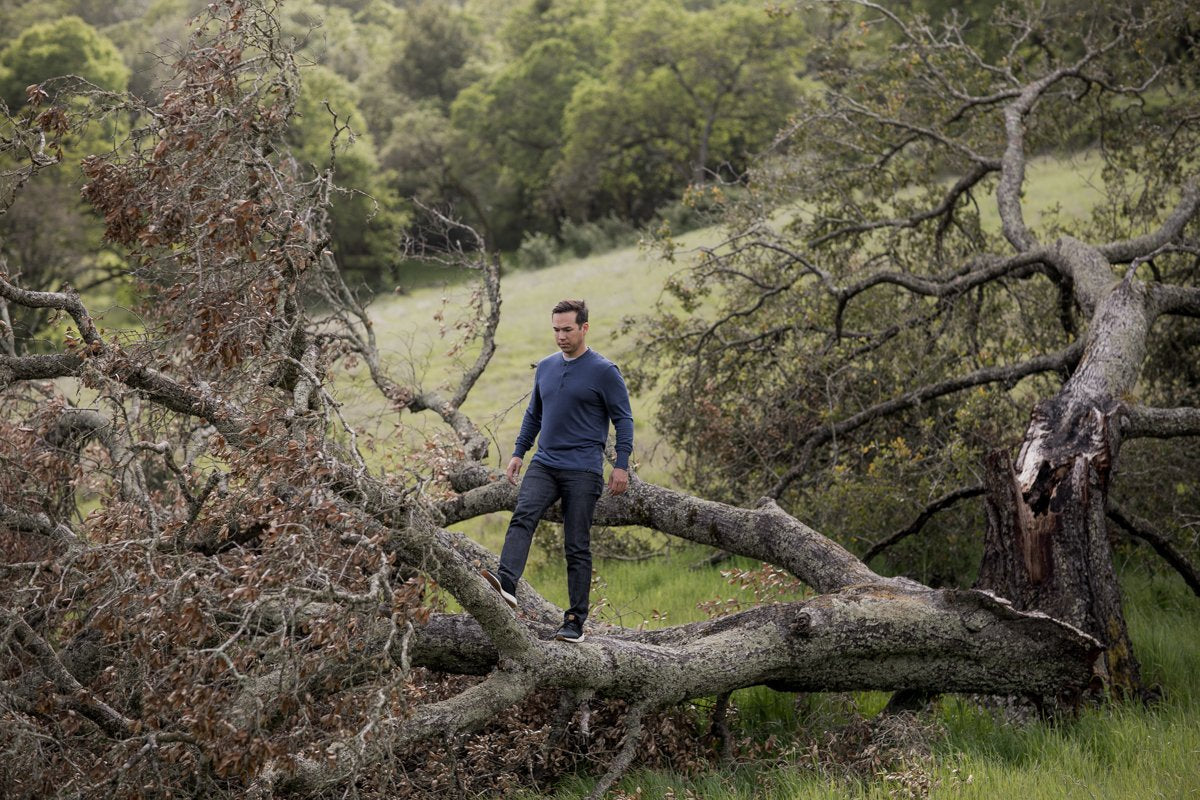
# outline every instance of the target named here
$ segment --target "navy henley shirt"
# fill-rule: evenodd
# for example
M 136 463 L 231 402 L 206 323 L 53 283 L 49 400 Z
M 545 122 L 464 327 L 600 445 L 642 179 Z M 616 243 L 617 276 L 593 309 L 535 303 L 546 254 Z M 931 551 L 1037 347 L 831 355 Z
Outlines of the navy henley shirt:
M 591 471 L 603 474 L 603 454 L 610 419 L 616 432 L 616 468 L 627 469 L 633 445 L 633 421 L 628 392 L 618 366 L 589 348 L 581 356 L 569 361 L 559 352 L 542 359 L 536 367 L 533 391 L 517 438 L 513 455 L 522 459 L 537 438 L 538 449 L 532 461 L 553 468 Z

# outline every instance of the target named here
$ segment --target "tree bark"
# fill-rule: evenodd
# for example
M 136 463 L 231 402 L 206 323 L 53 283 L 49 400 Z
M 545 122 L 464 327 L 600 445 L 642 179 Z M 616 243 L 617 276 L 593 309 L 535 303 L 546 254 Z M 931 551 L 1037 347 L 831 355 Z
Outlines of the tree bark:
M 1129 274 L 1119 283 L 1098 249 L 1068 237 L 1058 242 L 1054 266 L 1072 279 L 1076 302 L 1092 316 L 1083 355 L 1076 370 L 1056 395 L 1037 404 L 1014 465 L 1003 452 L 994 452 L 986 459 L 985 474 L 987 523 L 978 586 L 992 589 L 1023 609 L 1037 609 L 1077 626 L 1105 644 L 1106 651 L 1101 678 L 1119 697 L 1138 694 L 1143 686 L 1125 622 L 1107 532 L 1108 493 L 1120 445 L 1120 398 L 1131 392 L 1137 381 L 1154 312 L 1151 294 Z
M 1113 568 L 1105 518 L 1107 470 L 1098 469 L 1095 458 L 1082 453 L 1064 456 L 1058 467 L 1043 469 L 1035 485 L 1026 489 L 1018 480 L 1005 451 L 995 451 L 986 461 L 986 525 L 983 556 L 977 586 L 987 587 L 1011 599 L 1017 608 L 1037 609 L 1089 632 L 1105 645 L 1105 657 L 1098 662 L 1099 677 L 1121 697 L 1141 691 L 1140 667 L 1134 656 L 1124 618 L 1119 588 Z

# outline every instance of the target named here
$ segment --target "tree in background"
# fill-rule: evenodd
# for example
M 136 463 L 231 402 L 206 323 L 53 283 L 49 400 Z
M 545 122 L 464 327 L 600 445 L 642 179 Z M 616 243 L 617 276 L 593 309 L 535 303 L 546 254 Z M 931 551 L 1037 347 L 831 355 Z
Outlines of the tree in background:
M 82 175 L 77 169 L 42 172 L 32 177 L 0 219 L 0 259 L 17 265 L 26 287 L 44 290 L 69 282 L 88 289 L 120 280 L 124 265 L 119 256 L 102 244 L 102 227 L 78 196 Z M 97 97 L 125 90 L 130 74 L 114 44 L 78 17 L 67 16 L 55 21 L 33 24 L 0 50 L 0 107 L 18 116 L 32 118 L 41 112 L 28 104 L 26 88 L 55 76 L 70 75 L 78 91 Z M 47 156 L 71 165 L 87 153 L 108 149 L 121 135 L 121 124 L 107 119 L 71 130 Z M 42 347 L 36 339 L 50 315 L 46 310 L 14 309 L 10 322 L 21 347 Z M 15 165 L 10 157 L 0 162 L 11 169 Z
M 504 51 L 484 70 L 476 53 L 487 50 L 477 24 L 467 15 L 417 8 L 409 13 L 386 83 L 423 106 L 395 107 L 381 88 L 369 89 L 387 131 L 384 161 L 399 168 L 397 190 L 436 205 L 453 205 L 499 249 L 514 249 L 529 232 L 556 233 L 562 220 L 584 221 L 613 215 L 639 224 L 651 218 L 659 207 L 678 198 L 689 184 L 710 180 L 739 181 L 752 155 L 768 146 L 797 94 L 804 31 L 796 15 L 735 2 L 698 10 L 684 10 L 676 4 L 630 4 L 615 0 L 606 3 L 532 2 L 516 7 L 497 38 Z M 434 115 L 448 109 L 449 127 Z
M 608 6 L 577 2 L 533 3 L 512 18 L 503 35 L 513 55 L 496 73 L 464 89 L 452 103 L 450 118 L 459 136 L 451 159 L 464 165 L 455 169 L 457 186 L 466 202 L 467 219 L 477 220 L 495 248 L 515 249 L 524 232 L 553 229 L 559 212 L 549 194 L 550 176 L 564 145 L 563 114 L 580 80 L 597 73 L 607 56 L 608 38 L 603 27 Z
M 416 101 L 432 100 L 444 111 L 464 87 L 479 78 L 480 65 L 477 54 L 481 41 L 477 21 L 460 11 L 447 10 L 443 4 L 426 1 L 407 10 L 404 27 L 405 35 L 388 67 L 389 83 Z
M 568 214 L 580 220 L 614 211 L 626 218 L 645 221 L 665 202 L 679 197 L 682 186 L 701 186 L 712 181 L 740 182 L 751 158 L 768 147 L 798 99 L 804 29 L 795 14 L 783 11 L 771 13 L 738 2 L 690 11 L 673 2 L 642 4 L 613 31 L 613 56 L 600 77 L 580 84 L 565 111 L 563 155 L 555 166 L 555 197 Z
M 983 540 L 978 585 L 1081 627 L 1108 645 L 1103 680 L 1118 693 L 1141 690 L 1113 571 L 1106 519 L 1127 520 L 1119 463 L 1124 443 L 1143 438 L 1162 440 L 1159 458 L 1196 465 L 1183 437 L 1200 435 L 1200 416 L 1190 392 L 1171 392 L 1152 356 L 1192 341 L 1200 315 L 1196 95 L 1186 88 L 1191 62 L 1166 45 L 1197 25 L 1195 6 L 1174 0 L 1122 8 L 1019 3 L 990 18 L 988 56 L 966 42 L 958 16 L 935 26 L 865 0 L 833 6 L 853 21 L 816 58 L 826 90 L 802 104 L 780 142 L 785 155 L 762 164 L 750 202 L 729 209 L 729 241 L 701 255 L 672 285 L 675 302 L 648 326 L 656 336 L 643 367 L 665 387 L 661 421 L 686 457 L 684 472 L 695 489 L 741 503 L 766 494 L 855 542 L 899 528 L 895 541 L 962 499 L 984 496 L 985 533 L 978 537 L 980 514 L 948 523 L 960 543 Z M 1034 206 L 1024 192 L 1034 156 L 1089 141 L 1104 189 L 1090 220 L 1078 221 Z M 943 580 L 970 580 L 952 560 Z M 957 549 L 943 538 L 930 549 Z M 1150 537 L 1154 526 L 1128 525 Z
M 0 97 L 11 108 L 18 108 L 24 104 L 26 87 L 52 76 L 75 75 L 103 89 L 123 92 L 129 79 L 129 72 L 113 43 L 77 16 L 68 16 L 53 22 L 40 23 L 30 26 L 0 52 Z

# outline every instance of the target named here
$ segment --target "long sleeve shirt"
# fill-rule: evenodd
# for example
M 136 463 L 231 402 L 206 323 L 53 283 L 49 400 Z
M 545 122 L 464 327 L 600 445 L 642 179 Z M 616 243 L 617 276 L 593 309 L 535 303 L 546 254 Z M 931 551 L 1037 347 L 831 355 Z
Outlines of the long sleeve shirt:
M 603 474 L 603 452 L 610 420 L 615 430 L 616 468 L 627 469 L 633 446 L 633 420 L 627 388 L 617 366 L 590 348 L 577 358 L 569 361 L 559 352 L 546 357 L 537 364 L 532 394 L 517 437 L 513 455 L 522 459 L 537 439 L 538 449 L 532 460 L 547 467 L 591 471 Z

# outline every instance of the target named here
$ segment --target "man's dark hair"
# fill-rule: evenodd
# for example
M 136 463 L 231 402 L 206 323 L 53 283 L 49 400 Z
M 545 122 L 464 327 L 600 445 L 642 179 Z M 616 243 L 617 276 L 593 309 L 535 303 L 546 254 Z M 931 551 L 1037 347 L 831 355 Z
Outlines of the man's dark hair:
M 588 311 L 585 300 L 581 300 L 563 299 L 552 309 L 552 314 L 564 313 L 574 311 L 576 324 L 582 325 L 588 321 Z

